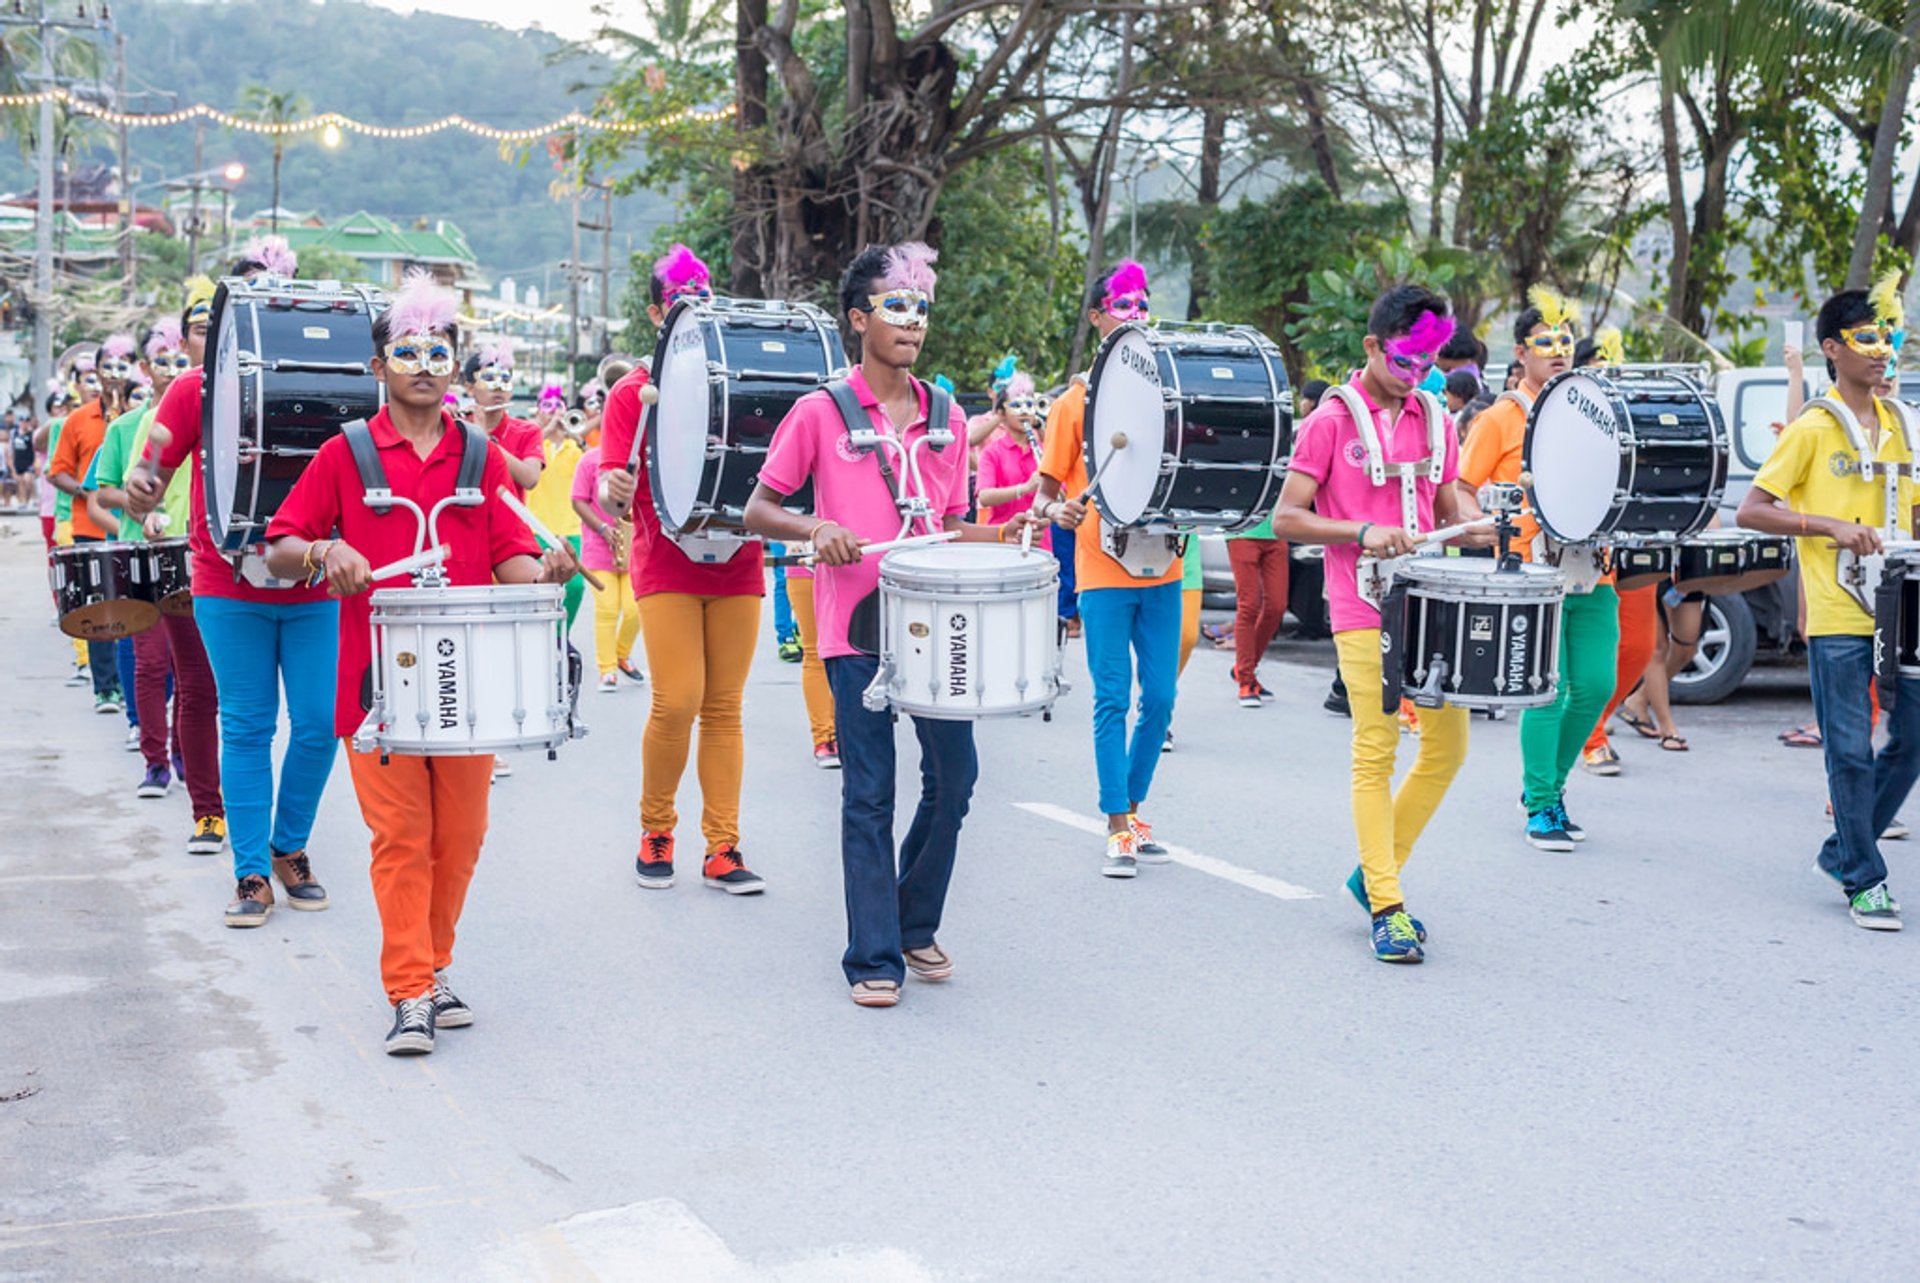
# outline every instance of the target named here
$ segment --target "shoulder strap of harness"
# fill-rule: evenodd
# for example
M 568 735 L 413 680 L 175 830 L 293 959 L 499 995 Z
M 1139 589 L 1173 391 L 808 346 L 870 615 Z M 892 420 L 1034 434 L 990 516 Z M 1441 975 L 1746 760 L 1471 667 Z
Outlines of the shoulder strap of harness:
M 367 422 L 362 419 L 343 425 L 341 433 L 346 441 L 368 499 L 369 505 L 377 514 L 384 515 L 394 507 L 390 500 L 391 491 Z
M 850 435 L 873 432 L 872 422 L 847 379 L 833 379 L 824 386 L 833 400 Z M 901 490 L 885 449 L 871 449 L 871 453 L 875 456 L 888 489 L 898 507 L 904 502 Z
M 1365 455 L 1371 484 L 1382 487 L 1386 484 L 1385 460 L 1376 425 L 1371 412 L 1363 400 L 1350 385 L 1342 383 L 1329 388 L 1327 393 L 1344 406 L 1353 422 Z
M 463 445 L 461 461 L 456 481 L 456 492 L 465 491 L 478 492 L 483 480 L 487 455 L 491 442 L 487 434 L 475 424 L 462 420 L 455 420 L 456 426 L 463 430 Z

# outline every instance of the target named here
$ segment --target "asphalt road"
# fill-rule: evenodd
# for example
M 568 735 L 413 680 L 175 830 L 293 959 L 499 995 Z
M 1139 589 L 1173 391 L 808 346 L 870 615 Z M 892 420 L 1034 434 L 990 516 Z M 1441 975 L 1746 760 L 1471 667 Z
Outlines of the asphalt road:
M 1538 854 L 1522 842 L 1514 724 L 1476 722 L 1471 760 L 1408 869 L 1409 902 L 1433 932 L 1426 966 L 1380 966 L 1342 881 L 1354 862 L 1345 788 L 1347 724 L 1319 710 L 1330 650 L 1285 643 L 1265 674 L 1279 701 L 1256 712 L 1237 708 L 1224 653 L 1195 655 L 1148 816 L 1183 856 L 1126 884 L 1099 878 L 1091 757 L 1084 681 L 1054 720 L 983 725 L 983 769 L 941 938 L 959 972 L 886 1012 L 855 1009 L 842 984 L 836 776 L 810 766 L 796 671 L 763 650 L 751 687 L 744 845 L 769 892 L 732 900 L 689 880 L 662 894 L 632 884 L 643 692 L 585 696 L 594 731 L 552 763 L 523 756 L 494 794 L 493 830 L 469 901 L 454 976 L 478 1017 L 426 1059 L 388 1059 L 364 832 L 343 768 L 333 774 L 311 850 L 334 907 L 234 933 L 218 921 L 232 884 L 226 859 L 185 856 L 186 796 L 141 802 L 121 719 L 93 716 L 48 619 L 36 530 L 0 522 L 0 1189 L 0 1279 L 863 1280 L 1648 1277 L 1810 1279 L 1902 1274 L 1915 1228 L 1913 1064 L 1920 937 L 1860 932 L 1809 861 L 1823 833 L 1820 759 L 1773 739 L 1807 704 L 1790 671 L 1721 707 L 1685 712 L 1689 755 L 1624 741 L 1625 776 L 1574 779 L 1569 804 L 1593 836 L 1574 856 Z M 1896 891 L 1911 857 L 1893 843 Z

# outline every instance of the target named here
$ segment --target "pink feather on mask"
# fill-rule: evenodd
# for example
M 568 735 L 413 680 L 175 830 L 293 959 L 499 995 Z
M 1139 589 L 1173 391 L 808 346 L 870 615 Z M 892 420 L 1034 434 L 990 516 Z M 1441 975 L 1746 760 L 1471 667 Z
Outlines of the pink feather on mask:
M 492 367 L 505 371 L 512 371 L 514 367 L 512 352 L 506 340 L 496 340 L 478 349 L 477 356 L 481 368 Z
M 1388 346 L 1396 355 L 1435 354 L 1450 340 L 1456 330 L 1456 320 L 1452 317 L 1435 311 L 1425 311 L 1406 334 L 1390 341 Z
M 177 318 L 169 316 L 159 320 L 151 327 L 144 349 L 144 355 L 150 361 L 156 359 L 161 353 L 181 348 L 183 341 L 182 332 Z
M 695 281 L 710 282 L 711 274 L 709 267 L 686 244 L 675 242 L 667 253 L 655 262 L 653 272 L 654 278 L 660 285 L 664 295 Z
M 277 235 L 268 235 L 251 239 L 241 252 L 241 259 L 260 263 L 269 275 L 291 278 L 297 274 L 298 259 L 285 238 Z
M 542 406 L 564 404 L 565 400 L 564 388 L 557 384 L 548 384 L 542 388 L 537 402 Z
M 933 299 L 937 277 L 932 265 L 938 260 L 938 253 L 925 244 L 917 241 L 904 243 L 891 248 L 886 255 L 884 283 L 890 288 L 916 290 L 925 294 L 929 300 Z
M 1104 288 L 1106 297 L 1115 298 L 1138 292 L 1145 292 L 1149 289 L 1147 276 L 1143 265 L 1133 260 L 1123 260 L 1106 280 Z
M 71 364 L 72 373 L 79 374 L 93 371 L 95 367 L 95 360 L 93 355 L 89 353 L 83 353 L 75 356 Z
M 451 338 L 454 332 L 458 309 L 457 299 L 452 291 L 438 285 L 429 272 L 417 268 L 408 272 L 401 288 L 394 296 L 386 316 L 389 341 L 411 334 L 440 334 Z
M 1034 394 L 1035 386 L 1032 378 L 1028 373 L 1016 371 L 1011 377 L 1007 385 L 1006 391 L 1009 398 L 1017 398 L 1030 397 Z
M 135 341 L 132 336 L 124 334 L 116 334 L 107 338 L 101 345 L 101 355 L 110 358 L 127 358 L 132 357 L 136 349 Z

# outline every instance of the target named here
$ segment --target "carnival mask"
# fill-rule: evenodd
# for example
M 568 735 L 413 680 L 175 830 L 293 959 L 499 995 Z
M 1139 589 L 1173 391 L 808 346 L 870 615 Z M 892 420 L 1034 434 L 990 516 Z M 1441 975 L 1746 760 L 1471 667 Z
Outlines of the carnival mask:
M 912 289 L 893 289 L 880 294 L 870 295 L 868 310 L 891 325 L 912 329 L 925 329 L 929 323 L 931 300 L 925 292 Z
M 434 377 L 444 377 L 452 374 L 455 362 L 451 345 L 441 336 L 428 334 L 414 334 L 398 338 L 387 345 L 385 355 L 388 366 L 396 372 L 405 375 L 427 374 Z

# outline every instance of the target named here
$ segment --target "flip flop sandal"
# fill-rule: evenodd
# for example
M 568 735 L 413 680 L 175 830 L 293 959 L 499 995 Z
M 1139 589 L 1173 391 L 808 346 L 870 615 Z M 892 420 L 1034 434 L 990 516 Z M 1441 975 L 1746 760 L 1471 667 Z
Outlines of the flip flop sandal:
M 1641 737 L 1656 740 L 1663 738 L 1655 725 L 1650 721 L 1645 721 L 1634 716 L 1623 704 L 1617 711 L 1617 715 Z
M 1659 737 L 1659 744 L 1661 749 L 1672 752 L 1682 752 L 1689 751 L 1688 742 L 1682 737 L 1678 735 L 1664 735 Z
M 1818 748 L 1823 746 L 1822 738 L 1816 729 L 1805 727 L 1798 727 L 1778 737 L 1786 746 L 1797 747 Z

